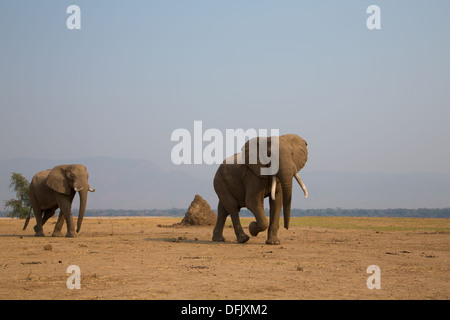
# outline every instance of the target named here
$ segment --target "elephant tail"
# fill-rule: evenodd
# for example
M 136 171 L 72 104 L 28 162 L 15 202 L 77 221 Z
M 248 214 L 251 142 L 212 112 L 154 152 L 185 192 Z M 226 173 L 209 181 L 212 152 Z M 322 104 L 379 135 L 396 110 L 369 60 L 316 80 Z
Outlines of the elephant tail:
M 26 229 L 29 223 L 29 221 L 31 217 L 31 211 L 32 209 L 30 208 L 28 216 L 26 218 L 23 229 L 24 230 Z

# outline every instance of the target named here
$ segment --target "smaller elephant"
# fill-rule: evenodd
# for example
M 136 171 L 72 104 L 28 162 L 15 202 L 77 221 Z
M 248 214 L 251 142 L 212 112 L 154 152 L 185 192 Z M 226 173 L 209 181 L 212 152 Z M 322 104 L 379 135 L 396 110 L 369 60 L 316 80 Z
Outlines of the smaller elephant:
M 30 202 L 36 218 L 36 225 L 34 228 L 36 236 L 44 236 L 43 226 L 47 220 L 53 216 L 59 207 L 60 213 L 52 235 L 53 236 L 62 236 L 61 230 L 65 219 L 67 223 L 67 230 L 66 237 L 75 237 L 80 230 L 86 207 L 88 191 L 93 192 L 96 190 L 90 188 L 88 181 L 89 175 L 85 166 L 76 164 L 70 165 L 59 165 L 50 170 L 42 171 L 33 176 L 29 189 Z M 79 193 L 80 204 L 76 234 L 71 211 L 71 207 L 74 197 L 77 192 Z M 25 229 L 29 220 L 29 216 L 23 228 Z

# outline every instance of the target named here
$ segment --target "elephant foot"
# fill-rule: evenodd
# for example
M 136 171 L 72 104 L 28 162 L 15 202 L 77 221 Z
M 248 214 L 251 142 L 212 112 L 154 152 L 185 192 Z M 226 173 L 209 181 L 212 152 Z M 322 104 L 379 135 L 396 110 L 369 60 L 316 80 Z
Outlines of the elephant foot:
M 69 231 L 66 235 L 66 237 L 71 238 L 78 236 L 75 234 L 77 233 L 72 232 L 74 233 L 69 233 Z
M 63 237 L 63 235 L 61 231 L 53 231 L 52 236 L 53 237 Z
M 259 231 L 257 227 L 257 223 L 253 221 L 253 222 L 250 223 L 249 227 L 249 231 L 252 236 L 257 236 L 260 231 Z
M 266 244 L 271 245 L 279 245 L 280 243 L 279 239 L 275 237 L 271 238 L 270 238 L 266 240 Z
M 243 233 L 244 234 L 239 234 L 241 235 L 237 236 L 237 239 L 238 243 L 246 243 L 250 238 L 247 234 Z
M 224 242 L 225 240 L 226 239 L 222 236 L 224 235 L 213 235 L 212 241 L 217 242 Z
M 224 242 L 225 240 L 224 236 L 223 238 L 222 230 L 214 230 L 213 233 L 212 241 L 219 242 Z
M 38 237 L 44 237 L 45 235 L 42 229 L 40 231 L 37 227 L 37 225 L 35 225 L 33 229 L 34 229 L 35 233 L 35 236 Z

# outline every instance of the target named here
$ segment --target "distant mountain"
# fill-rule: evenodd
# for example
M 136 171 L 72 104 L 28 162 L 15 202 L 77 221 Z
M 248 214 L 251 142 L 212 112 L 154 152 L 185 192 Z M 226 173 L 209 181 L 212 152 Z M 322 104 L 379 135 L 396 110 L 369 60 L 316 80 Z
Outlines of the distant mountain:
M 8 199 L 14 196 L 8 188 L 11 171 L 22 173 L 29 181 L 35 173 L 54 167 L 54 165 L 76 163 L 83 164 L 88 168 L 90 185 L 96 189 L 95 193 L 89 193 L 88 198 L 88 209 L 154 209 L 177 208 L 188 208 L 195 195 L 199 194 L 209 202 L 214 202 L 216 197 L 212 185 L 212 180 L 202 179 L 191 176 L 181 171 L 164 171 L 155 166 L 152 162 L 147 160 L 125 159 L 102 157 L 62 160 L 55 161 L 49 160 L 36 160 L 24 158 L 5 160 L 0 160 L 0 201 Z M 74 207 L 78 206 L 78 200 L 74 199 Z
M 3 201 L 14 196 L 8 188 L 11 172 L 20 172 L 29 180 L 36 173 L 62 163 L 80 163 L 87 166 L 90 176 L 90 185 L 96 188 L 96 192 L 88 195 L 88 209 L 123 209 L 127 210 L 152 209 L 188 208 L 195 195 L 200 194 L 215 210 L 217 206 L 217 197 L 213 189 L 213 176 L 209 179 L 199 178 L 181 171 L 168 171 L 160 169 L 149 160 L 124 159 L 101 157 L 79 159 L 49 160 L 21 158 L 0 160 L 0 211 L 3 210 Z M 309 199 L 304 199 L 302 191 L 294 179 L 292 207 L 304 209 L 345 208 L 378 209 L 397 208 L 450 208 L 450 175 L 421 173 L 413 174 L 377 174 L 306 171 L 299 174 L 309 190 Z M 75 199 L 74 208 L 78 206 L 77 199 Z M 266 198 L 266 208 L 269 203 Z

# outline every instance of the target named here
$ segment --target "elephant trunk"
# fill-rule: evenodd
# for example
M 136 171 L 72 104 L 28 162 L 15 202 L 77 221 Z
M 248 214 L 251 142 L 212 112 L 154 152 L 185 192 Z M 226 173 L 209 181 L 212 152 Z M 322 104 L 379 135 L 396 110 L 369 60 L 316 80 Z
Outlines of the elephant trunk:
M 289 175 L 284 175 L 280 177 L 281 187 L 282 187 L 283 203 L 284 228 L 288 229 L 289 227 L 290 215 L 291 208 L 292 188 L 292 176 L 288 174 Z
M 81 227 L 85 212 L 87 201 L 87 196 L 88 188 L 83 188 L 83 189 L 79 191 L 80 203 L 79 213 L 77 221 L 77 228 L 76 232 L 78 233 L 80 231 Z

